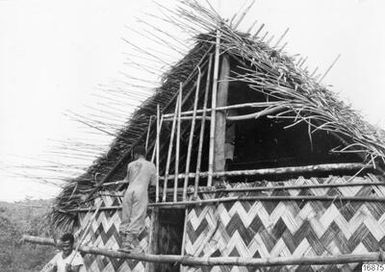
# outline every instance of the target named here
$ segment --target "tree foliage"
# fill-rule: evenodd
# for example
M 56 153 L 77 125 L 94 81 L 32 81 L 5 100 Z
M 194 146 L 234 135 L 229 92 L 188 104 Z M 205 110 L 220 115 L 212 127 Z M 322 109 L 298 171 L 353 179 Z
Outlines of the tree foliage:
M 51 259 L 55 253 L 54 248 L 45 246 L 26 244 L 21 244 L 20 241 L 23 234 L 38 236 L 47 236 L 49 233 L 49 225 L 45 217 L 50 206 L 50 202 L 46 200 L 33 201 L 29 200 L 23 202 L 13 203 L 0 202 L 0 271 L 5 272 L 39 272 L 43 265 Z

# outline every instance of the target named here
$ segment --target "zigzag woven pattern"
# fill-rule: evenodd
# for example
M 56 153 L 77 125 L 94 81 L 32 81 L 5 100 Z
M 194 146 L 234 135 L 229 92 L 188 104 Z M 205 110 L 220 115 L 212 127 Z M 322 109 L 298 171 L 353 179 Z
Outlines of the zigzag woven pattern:
M 380 248 L 385 250 L 385 202 L 353 202 L 341 201 L 336 197 L 336 201 L 241 201 L 222 203 L 218 205 L 195 207 L 189 210 L 186 229 L 185 253 L 195 256 L 215 257 L 222 256 L 236 256 L 260 258 L 272 257 L 333 255 L 355 253 L 378 252 Z M 279 191 L 270 191 L 266 195 L 282 195 L 295 196 L 302 195 L 327 196 L 362 196 L 385 197 L 385 186 L 368 185 L 351 187 L 313 188 Z M 352 178 L 346 177 L 313 178 L 309 179 L 302 178 L 281 182 L 281 185 L 318 184 L 356 182 L 378 182 L 377 176 L 370 175 Z M 346 264 L 344 265 L 276 267 L 264 268 L 261 271 L 350 271 L 361 268 L 358 264 Z M 188 268 L 188 271 L 256 271 L 255 268 L 237 267 L 215 267 L 211 269 L 205 268 Z M 215 195 L 199 195 L 206 199 Z M 245 184 L 239 184 L 235 187 L 245 187 Z M 241 194 L 232 192 L 233 196 Z M 260 194 L 260 192 L 246 194 Z
M 116 250 L 121 246 L 121 240 L 118 232 L 121 219 L 121 211 L 113 210 L 109 211 L 103 211 L 99 212 L 94 220 L 93 220 L 84 240 L 84 245 L 89 245 Z M 139 271 L 145 271 L 145 263 L 134 260 L 125 260 L 103 257 L 105 256 L 87 254 L 85 257 L 85 261 L 88 271 L 96 272 Z M 102 207 L 120 205 L 119 198 L 108 196 L 103 196 L 97 199 L 94 204 L 95 206 L 99 205 L 99 201 L 102 201 Z M 147 216 L 146 221 L 145 229 L 139 237 L 141 247 L 142 247 L 146 253 L 148 249 L 148 237 L 150 222 L 150 218 Z M 76 234 L 77 237 L 81 237 L 85 228 L 94 212 L 93 211 L 88 213 L 81 213 L 79 216 L 81 227 Z

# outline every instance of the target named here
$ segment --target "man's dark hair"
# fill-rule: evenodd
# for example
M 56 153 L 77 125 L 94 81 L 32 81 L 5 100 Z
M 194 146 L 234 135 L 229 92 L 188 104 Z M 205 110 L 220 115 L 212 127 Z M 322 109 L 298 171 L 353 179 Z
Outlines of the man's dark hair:
M 140 146 L 135 146 L 133 150 L 133 151 L 134 156 L 136 154 L 146 156 L 146 151 L 144 147 L 145 146 L 138 145 Z
M 72 244 L 74 244 L 74 236 L 70 233 L 66 233 L 62 235 L 60 240 L 63 242 L 69 241 Z

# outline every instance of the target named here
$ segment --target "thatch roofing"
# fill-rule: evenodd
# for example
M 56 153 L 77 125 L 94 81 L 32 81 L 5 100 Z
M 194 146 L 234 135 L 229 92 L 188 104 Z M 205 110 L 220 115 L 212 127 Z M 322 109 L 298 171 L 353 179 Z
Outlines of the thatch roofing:
M 294 125 L 304 122 L 308 125 L 311 132 L 319 130 L 327 130 L 344 139 L 347 145 L 337 151 L 344 152 L 359 152 L 369 164 L 379 160 L 385 161 L 385 147 L 384 132 L 366 122 L 361 115 L 338 99 L 335 94 L 321 85 L 305 71 L 294 63 L 294 59 L 284 54 L 280 49 L 272 47 L 262 41 L 260 37 L 237 31 L 234 26 L 240 23 L 230 23 L 221 18 L 214 10 L 205 8 L 194 1 L 182 1 L 181 7 L 176 11 L 171 13 L 172 22 L 191 33 L 196 41 L 195 47 L 163 76 L 161 88 L 156 89 L 154 95 L 145 101 L 132 116 L 112 144 L 110 149 L 106 154 L 95 161 L 85 174 L 76 179 L 69 182 L 57 199 L 53 219 L 56 226 L 72 226 L 74 218 L 61 211 L 78 207 L 86 195 L 94 191 L 96 184 L 102 180 L 118 162 L 124 163 L 128 161 L 127 152 L 139 141 L 143 142 L 150 116 L 156 115 L 156 107 L 158 103 L 162 109 L 174 104 L 173 99 L 179 88 L 179 83 L 185 81 L 208 51 L 213 49 L 215 41 L 216 30 L 220 28 L 221 38 L 221 51 L 236 57 L 246 64 L 243 73 L 232 75 L 232 80 L 244 81 L 253 89 L 279 99 L 286 110 L 275 115 L 274 118 L 290 118 Z M 110 181 L 116 180 L 119 175 L 111 175 Z M 196 35 L 202 32 L 206 34 Z

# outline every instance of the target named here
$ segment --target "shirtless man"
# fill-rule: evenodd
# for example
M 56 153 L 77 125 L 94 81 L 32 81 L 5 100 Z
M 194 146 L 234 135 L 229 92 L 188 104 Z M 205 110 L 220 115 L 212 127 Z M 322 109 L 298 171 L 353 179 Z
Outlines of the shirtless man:
M 156 169 L 154 164 L 145 159 L 145 149 L 141 145 L 134 148 L 133 154 L 135 160 L 128 164 L 127 169 L 127 174 L 124 180 L 129 183 L 129 185 L 124 195 L 122 206 L 122 221 L 119 230 L 119 232 L 122 237 L 122 251 L 133 251 L 137 252 L 141 251 L 139 248 L 139 242 L 138 237 L 144 228 L 148 202 L 148 185 L 155 186 L 156 184 Z

